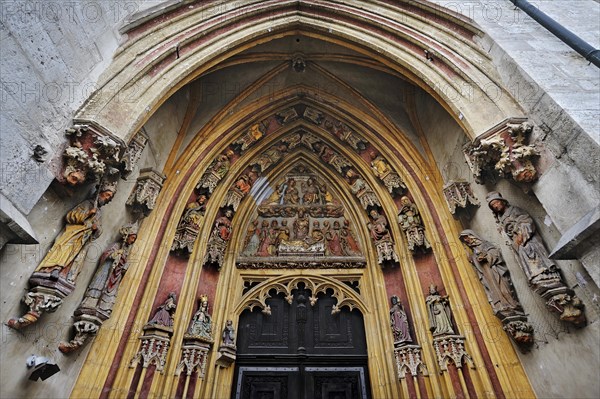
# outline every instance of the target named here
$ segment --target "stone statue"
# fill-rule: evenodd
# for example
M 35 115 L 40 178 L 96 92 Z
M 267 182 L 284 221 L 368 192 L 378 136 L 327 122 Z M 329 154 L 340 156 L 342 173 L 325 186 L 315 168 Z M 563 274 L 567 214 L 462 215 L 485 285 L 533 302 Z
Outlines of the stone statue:
M 75 317 L 74 327 L 77 335 L 68 343 L 60 343 L 59 348 L 62 353 L 69 353 L 81 347 L 90 335 L 95 335 L 105 320 L 111 316 L 120 284 L 128 268 L 127 258 L 131 247 L 136 240 L 138 228 L 137 224 L 127 225 L 120 229 L 121 242 L 115 243 L 101 255 L 98 268 L 88 287 L 81 303 L 74 313 Z
M 497 192 L 490 192 L 487 196 L 488 205 L 493 212 L 498 223 L 512 244 L 512 248 L 517 255 L 519 263 L 527 278 L 532 289 L 546 300 L 546 305 L 551 311 L 560 314 L 560 319 L 571 323 L 578 327 L 586 324 L 586 318 L 582 311 L 583 303 L 564 283 L 556 265 L 549 257 L 548 253 L 536 230 L 536 226 L 530 215 L 522 209 L 513 206 Z
M 179 222 L 171 249 L 171 251 L 176 251 L 187 254 L 191 254 L 205 214 L 207 198 L 207 195 L 200 195 L 195 202 L 193 201 L 187 204 L 184 212 Z
M 500 250 L 493 244 L 480 238 L 473 230 L 463 230 L 460 235 L 460 240 L 472 249 L 473 253 L 470 260 L 475 268 L 484 287 L 489 301 L 495 313 L 511 313 L 515 311 L 523 311 L 514 290 L 509 272 L 505 264 Z
M 430 330 L 434 337 L 446 334 L 455 334 L 451 320 L 451 311 L 449 305 L 448 296 L 441 296 L 438 292 L 436 285 L 431 284 L 429 291 L 429 295 L 425 298 L 429 313 Z
M 408 323 L 407 316 L 398 297 L 394 295 L 390 299 L 392 305 L 390 311 L 390 323 L 394 339 L 394 344 L 404 343 L 408 343 L 412 342 L 412 340 Z
M 136 224 L 124 226 L 120 229 L 121 239 L 121 243 L 116 243 L 102 254 L 97 271 L 89 285 L 80 307 L 85 308 L 90 308 L 95 307 L 108 318 L 111 315 L 116 299 L 117 292 L 121 282 L 129 266 L 128 261 L 129 252 L 131 247 L 137 238 L 137 232 L 138 226 Z
M 227 245 L 232 233 L 232 225 L 233 211 L 230 209 L 224 209 L 224 215 L 218 217 L 215 221 L 214 226 L 208 241 L 206 253 L 204 259 L 204 263 L 212 262 L 217 264 L 219 269 L 222 265 L 224 258 Z
M 82 202 L 64 216 L 67 223 L 64 230 L 56 240 L 48 253 L 35 270 L 35 272 L 49 273 L 52 280 L 61 277 L 73 283 L 79 273 L 87 251 L 87 244 L 101 235 L 101 215 L 100 208 L 111 201 L 116 191 L 116 183 L 106 182 L 100 186 L 96 200 L 89 199 Z
M 400 200 L 402 205 L 398 215 L 398 220 L 401 228 L 405 233 L 408 243 L 409 250 L 414 252 L 418 247 L 425 251 L 431 247 L 425 236 L 423 224 L 418 210 L 416 206 L 407 196 L 403 196 Z
M 176 294 L 173 292 L 171 292 L 168 297 L 163 304 L 158 307 L 156 312 L 153 318 L 146 325 L 155 325 L 172 328 L 173 324 L 173 315 L 176 309 Z
M 19 329 L 36 322 L 43 312 L 54 312 L 62 303 L 62 299 L 72 292 L 77 278 L 85 261 L 89 244 L 101 234 L 101 215 L 100 208 L 111 201 L 116 191 L 117 182 L 103 181 L 99 187 L 95 198 L 84 200 L 65 215 L 66 225 L 64 229 L 56 239 L 51 249 L 37 267 L 29 280 L 31 288 L 23 299 L 30 309 L 28 313 L 17 319 L 11 319 L 6 323 L 10 328 Z
M 222 336 L 222 341 L 224 346 L 228 346 L 235 347 L 235 329 L 234 329 L 232 320 L 227 320 L 226 325 L 223 331 Z
M 388 222 L 385 216 L 380 214 L 376 209 L 372 209 L 369 213 L 372 220 L 368 225 L 371 235 L 375 242 L 384 241 L 391 241 L 391 236 L 388 227 Z
M 194 315 L 188 330 L 187 335 L 191 336 L 200 337 L 212 340 L 212 319 L 208 312 L 208 297 L 205 295 L 201 295 L 199 302 L 199 308 Z
M 481 238 L 472 230 L 463 230 L 460 234 L 460 240 L 473 250 L 470 260 L 475 269 L 484 288 L 495 315 L 502 321 L 504 328 L 523 351 L 527 351 L 533 343 L 533 328 L 527 321 L 527 317 L 524 312 L 513 287 L 510 275 L 500 251 L 494 244 Z

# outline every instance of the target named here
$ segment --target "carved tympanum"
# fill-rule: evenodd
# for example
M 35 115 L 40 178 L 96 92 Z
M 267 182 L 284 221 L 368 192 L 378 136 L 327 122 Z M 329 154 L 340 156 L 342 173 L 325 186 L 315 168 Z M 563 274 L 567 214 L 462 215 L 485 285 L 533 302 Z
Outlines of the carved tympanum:
M 360 267 L 364 266 L 360 245 L 352 228 L 350 221 L 346 219 L 344 205 L 326 186 L 321 179 L 301 163 L 277 182 L 272 191 L 258 206 L 257 214 L 246 230 L 246 236 L 237 263 L 239 268 L 266 268 L 293 267 Z

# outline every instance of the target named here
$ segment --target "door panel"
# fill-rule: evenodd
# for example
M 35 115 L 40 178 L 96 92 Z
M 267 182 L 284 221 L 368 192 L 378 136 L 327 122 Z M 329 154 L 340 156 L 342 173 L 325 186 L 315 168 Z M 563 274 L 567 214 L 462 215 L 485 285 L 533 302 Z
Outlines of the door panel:
M 362 313 L 345 308 L 333 315 L 331 311 L 337 300 L 330 295 L 320 294 L 312 307 L 309 302 L 310 292 L 300 287 L 290 298 L 275 294 L 266 302 L 271 310 L 271 316 L 258 311 L 241 313 L 239 321 L 237 358 L 232 399 L 369 399 L 366 341 Z

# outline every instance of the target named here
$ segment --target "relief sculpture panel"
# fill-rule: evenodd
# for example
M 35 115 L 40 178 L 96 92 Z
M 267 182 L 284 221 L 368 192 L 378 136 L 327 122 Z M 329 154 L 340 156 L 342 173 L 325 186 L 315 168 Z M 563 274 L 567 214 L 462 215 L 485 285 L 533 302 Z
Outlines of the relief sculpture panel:
M 275 183 L 271 193 L 260 204 L 252 221 L 247 229 L 240 257 L 237 262 L 238 268 L 270 268 L 291 267 L 296 268 L 365 267 L 360 244 L 350 221 L 346 216 L 344 205 L 327 187 L 319 177 L 303 165 L 299 165 Z

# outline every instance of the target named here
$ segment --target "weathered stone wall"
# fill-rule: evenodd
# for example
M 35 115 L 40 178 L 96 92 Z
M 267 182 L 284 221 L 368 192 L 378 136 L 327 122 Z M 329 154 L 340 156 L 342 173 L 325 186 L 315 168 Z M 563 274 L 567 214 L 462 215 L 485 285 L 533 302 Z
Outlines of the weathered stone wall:
M 136 168 L 126 180 L 120 180 L 117 194 L 109 204 L 101 208 L 103 215 L 101 236 L 90 245 L 85 264 L 78 278 L 76 288 L 64 301 L 61 307 L 54 313 L 43 314 L 38 322 L 19 331 L 13 330 L 4 324 L 8 319 L 22 315 L 27 309 L 19 300 L 28 288 L 28 278 L 52 245 L 55 238 L 63 228 L 65 214 L 94 190 L 92 186 L 78 188 L 71 197 L 57 194 L 52 186 L 43 193 L 42 197 L 29 213 L 28 218 L 40 241 L 39 245 L 7 244 L 0 254 L 0 289 L 2 304 L 0 310 L 0 319 L 2 323 L 0 339 L 2 346 L 0 361 L 4 366 L 0 368 L 0 398 L 20 398 L 43 397 L 66 398 L 70 393 L 91 346 L 89 341 L 81 350 L 65 356 L 58 349 L 58 343 L 72 339 L 72 312 L 77 308 L 94 273 L 99 257 L 119 236 L 118 231 L 121 226 L 132 221 L 133 217 L 125 204 L 135 185 L 140 169 L 150 167 L 162 170 L 181 124 L 186 107 L 187 94 L 184 90 L 167 101 L 143 127 L 149 139 Z M 46 383 L 27 381 L 28 370 L 25 365 L 25 360 L 31 354 L 49 357 L 62 369 Z M 129 268 L 144 267 L 136 259 L 129 258 Z M 94 363 L 93 355 L 88 361 Z
M 471 228 L 484 238 L 496 244 L 502 251 L 520 299 L 535 331 L 535 346 L 529 354 L 518 353 L 536 394 L 541 398 L 575 397 L 588 398 L 598 397 L 600 390 L 600 382 L 597 378 L 597 368 L 589 365 L 597 365 L 600 358 L 600 351 L 596 345 L 600 327 L 599 319 L 600 311 L 596 297 L 600 292 L 581 264 L 576 261 L 561 261 L 557 262 L 567 283 L 585 303 L 588 325 L 578 331 L 561 322 L 545 308 L 543 300 L 529 289 L 525 274 L 520 268 L 516 257 L 499 232 L 492 213 L 485 202 L 486 194 L 490 191 L 499 191 L 512 204 L 528 211 L 534 219 L 547 248 L 552 248 L 560 240 L 561 233 L 547 212 L 531 193 L 525 193 L 521 187 L 504 179 L 488 182 L 484 185 L 476 184 L 463 156 L 462 147 L 467 140 L 459 126 L 432 99 L 421 93 L 417 101 L 417 107 L 422 125 L 444 180 L 465 180 L 471 183 L 473 191 L 481 203 L 480 208 L 470 207 L 467 212 L 457 212 L 464 228 Z M 504 333 L 501 329 L 493 330 L 483 332 L 487 344 L 493 344 L 495 335 Z
M 121 39 L 118 27 L 137 12 L 154 6 L 161 1 L 151 0 L 120 1 L 116 0 L 59 2 L 14 0 L 0 2 L 0 39 L 2 47 L 2 56 L 0 60 L 0 105 L 2 109 L 0 116 L 0 178 L 1 210 L 10 209 L 2 218 L 14 219 L 28 214 L 44 193 L 54 177 L 52 160 L 61 155 L 65 141 L 64 130 L 71 125 L 71 119 L 75 112 L 96 89 L 95 84 L 101 74 L 110 63 Z M 35 145 L 40 145 L 47 151 L 44 162 L 36 162 L 32 157 Z M 108 87 L 105 95 L 116 92 L 116 88 Z

